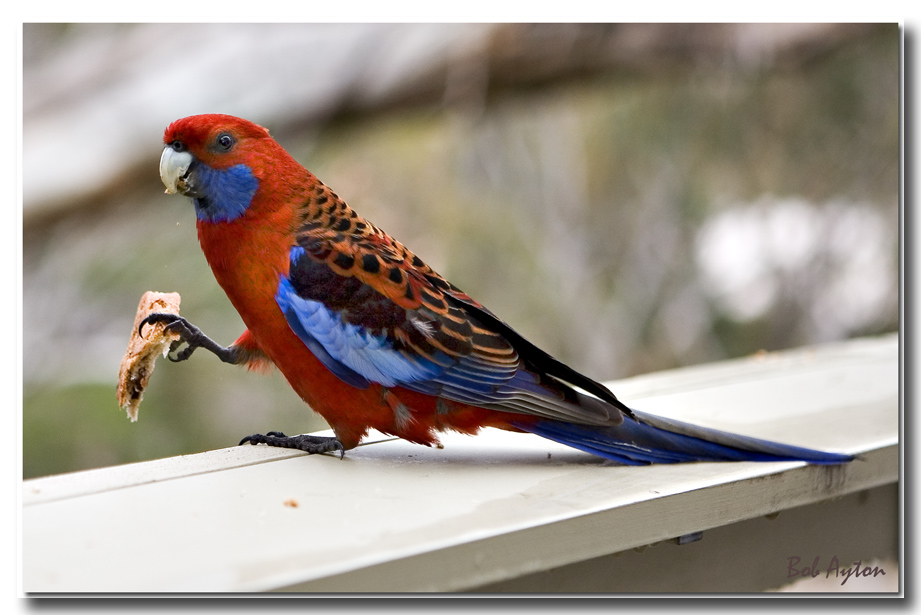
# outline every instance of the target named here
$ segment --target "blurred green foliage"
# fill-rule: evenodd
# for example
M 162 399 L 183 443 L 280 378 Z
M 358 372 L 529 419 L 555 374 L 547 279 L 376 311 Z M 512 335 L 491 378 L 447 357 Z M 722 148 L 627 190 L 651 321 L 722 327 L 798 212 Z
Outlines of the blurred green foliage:
M 439 271 L 550 353 L 600 380 L 752 353 L 897 329 L 899 121 L 899 31 L 885 27 L 802 64 L 748 68 L 703 65 L 653 74 L 618 73 L 578 78 L 534 89 L 505 91 L 468 106 L 402 109 L 371 116 L 354 116 L 301 134 L 272 132 L 282 145 L 362 214 L 399 239 Z M 216 340 L 230 344 L 244 329 L 214 280 L 196 244 L 192 207 L 185 199 L 163 195 L 152 158 L 149 176 L 94 207 L 24 229 L 24 477 L 29 477 L 233 446 L 244 435 L 274 429 L 297 434 L 324 428 L 276 373 L 268 377 L 224 365 L 203 351 L 182 365 L 159 362 L 136 424 L 129 423 L 114 401 L 115 380 L 139 297 L 146 290 L 181 292 L 183 314 Z M 892 298 L 860 326 L 821 332 L 815 325 L 817 292 L 836 269 L 822 262 L 793 284 L 781 279 L 773 303 L 754 319 L 740 320 L 727 312 L 702 282 L 697 254 L 700 228 L 717 214 L 765 198 L 800 198 L 818 210 L 831 201 L 873 210 L 888 230 Z

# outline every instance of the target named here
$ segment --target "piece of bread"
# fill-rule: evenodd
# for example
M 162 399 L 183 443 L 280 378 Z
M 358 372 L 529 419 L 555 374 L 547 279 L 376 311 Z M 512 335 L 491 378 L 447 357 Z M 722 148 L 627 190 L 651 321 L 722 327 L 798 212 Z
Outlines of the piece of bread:
M 142 337 L 138 332 L 139 324 L 151 313 L 164 313 L 179 314 L 180 297 L 179 293 L 163 293 L 148 291 L 142 297 L 137 311 L 133 329 L 125 355 L 121 363 L 117 391 L 117 398 L 120 407 L 126 410 L 128 416 L 133 423 L 137 420 L 138 408 L 159 355 L 167 356 L 171 343 L 180 339 L 180 334 L 165 330 L 166 323 L 145 324 Z

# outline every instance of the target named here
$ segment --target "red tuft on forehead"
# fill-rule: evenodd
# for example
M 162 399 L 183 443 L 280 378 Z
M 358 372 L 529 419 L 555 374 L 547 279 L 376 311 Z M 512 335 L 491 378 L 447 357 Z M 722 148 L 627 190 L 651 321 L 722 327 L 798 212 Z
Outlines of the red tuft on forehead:
M 164 134 L 164 143 L 168 144 L 177 139 L 181 140 L 191 147 L 196 145 L 201 146 L 217 133 L 228 130 L 240 137 L 262 138 L 269 136 L 269 131 L 263 127 L 244 119 L 229 115 L 217 114 L 205 114 L 186 117 L 172 122 L 167 128 Z
M 164 132 L 163 143 L 168 146 L 178 142 L 201 162 L 214 168 L 226 168 L 238 164 L 247 164 L 255 170 L 258 162 L 273 158 L 289 158 L 288 154 L 269 136 L 268 130 L 250 121 L 229 115 L 209 114 L 191 116 L 174 121 Z M 217 143 L 218 137 L 224 133 L 229 133 L 236 141 L 237 145 L 230 151 L 223 150 Z

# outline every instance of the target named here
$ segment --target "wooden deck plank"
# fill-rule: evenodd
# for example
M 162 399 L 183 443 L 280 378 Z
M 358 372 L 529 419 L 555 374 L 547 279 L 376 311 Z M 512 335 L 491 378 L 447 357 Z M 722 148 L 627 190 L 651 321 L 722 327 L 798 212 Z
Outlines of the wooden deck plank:
M 884 337 L 673 371 L 610 383 L 623 400 L 643 410 L 745 434 L 823 449 L 862 454 L 863 459 L 842 467 L 821 467 L 795 463 L 705 463 L 625 468 L 533 436 L 486 429 L 480 437 L 446 434 L 442 450 L 385 438 L 349 452 L 344 460 L 261 447 L 237 447 L 183 457 L 32 480 L 23 482 L 23 588 L 25 592 L 360 591 L 461 591 L 898 481 L 899 453 L 899 361 L 897 336 Z

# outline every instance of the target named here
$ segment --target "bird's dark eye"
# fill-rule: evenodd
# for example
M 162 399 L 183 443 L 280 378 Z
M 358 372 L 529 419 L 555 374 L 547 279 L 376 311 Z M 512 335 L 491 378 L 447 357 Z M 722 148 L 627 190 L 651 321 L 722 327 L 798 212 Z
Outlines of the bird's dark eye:
M 168 145 L 177 152 L 182 152 L 186 149 L 184 144 L 178 140 L 174 140 Z
M 215 143 L 218 150 L 225 152 L 229 151 L 232 148 L 236 141 L 232 135 L 228 133 L 222 133 L 216 137 Z

